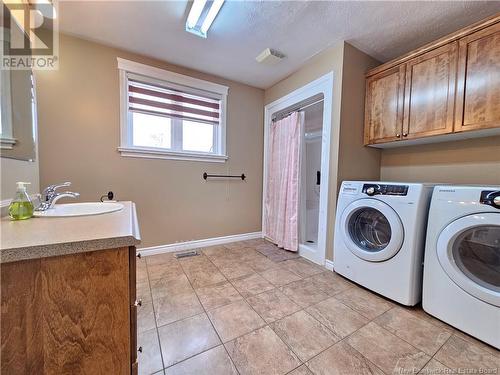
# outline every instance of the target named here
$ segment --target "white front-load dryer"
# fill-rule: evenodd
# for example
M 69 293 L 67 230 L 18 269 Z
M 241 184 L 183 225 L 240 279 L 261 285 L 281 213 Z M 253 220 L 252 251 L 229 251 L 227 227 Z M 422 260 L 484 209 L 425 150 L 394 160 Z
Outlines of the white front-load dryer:
M 455 327 L 495 347 L 500 349 L 500 187 L 446 186 L 436 186 L 433 194 L 429 215 L 425 255 L 423 289 L 423 307 L 426 312 Z
M 357 283 L 386 297 L 405 305 L 413 306 L 421 301 L 422 263 L 428 209 L 433 186 L 429 184 L 361 181 L 346 181 L 342 183 L 339 195 L 337 208 L 334 241 L 334 268 L 336 272 Z

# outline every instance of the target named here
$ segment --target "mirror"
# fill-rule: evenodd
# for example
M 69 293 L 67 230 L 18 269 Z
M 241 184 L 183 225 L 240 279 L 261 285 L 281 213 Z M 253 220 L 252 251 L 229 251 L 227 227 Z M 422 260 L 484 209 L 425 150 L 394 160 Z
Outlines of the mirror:
M 31 70 L 0 70 L 1 105 L 0 108 L 1 113 L 0 120 L 0 138 L 1 156 L 20 160 L 33 161 L 36 159 L 36 129 L 34 101 L 33 76 Z
M 36 132 L 34 83 L 33 72 L 27 68 L 22 69 L 4 69 L 0 70 L 0 91 L 1 95 L 0 110 L 0 148 L 2 157 L 20 160 L 33 161 L 36 159 Z M 24 33 L 16 22 L 12 21 L 7 25 L 3 25 L 0 29 L 0 37 L 4 46 L 3 51 L 7 50 L 7 46 L 16 35 L 24 35 Z
M 39 178 L 37 150 L 36 105 L 33 74 L 31 70 L 17 70 L 1 69 L 0 74 L 0 150 L 1 184 L 0 196 L 2 207 L 8 205 L 8 201 L 13 195 L 15 191 L 15 182 L 20 181 L 31 182 L 29 193 L 36 193 L 39 189 Z M 14 22 L 10 22 L 10 29 L 0 26 L 0 39 L 4 46 L 16 35 L 24 35 L 22 29 Z

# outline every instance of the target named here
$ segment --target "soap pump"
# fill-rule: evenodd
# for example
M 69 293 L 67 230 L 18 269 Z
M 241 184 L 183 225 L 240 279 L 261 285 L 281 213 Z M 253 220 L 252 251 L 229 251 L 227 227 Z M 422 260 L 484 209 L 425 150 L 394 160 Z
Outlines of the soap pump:
M 28 195 L 26 186 L 31 183 L 25 182 L 16 182 L 17 188 L 16 194 L 9 206 L 9 216 L 14 220 L 22 220 L 31 218 L 33 215 L 34 207 Z

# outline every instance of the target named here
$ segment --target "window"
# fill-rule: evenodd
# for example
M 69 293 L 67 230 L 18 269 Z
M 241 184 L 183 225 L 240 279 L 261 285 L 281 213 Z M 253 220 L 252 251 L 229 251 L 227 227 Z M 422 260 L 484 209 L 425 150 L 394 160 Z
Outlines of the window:
M 224 86 L 118 58 L 118 66 L 120 73 L 121 99 L 121 143 L 119 150 L 123 156 L 202 161 L 223 162 L 228 159 L 225 152 L 225 113 L 228 88 Z

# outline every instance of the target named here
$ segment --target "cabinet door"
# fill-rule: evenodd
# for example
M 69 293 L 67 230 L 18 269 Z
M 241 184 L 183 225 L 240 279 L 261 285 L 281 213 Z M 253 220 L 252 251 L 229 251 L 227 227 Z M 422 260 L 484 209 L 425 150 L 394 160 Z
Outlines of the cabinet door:
M 113 249 L 1 264 L 1 271 L 1 374 L 98 374 L 131 375 L 130 353 L 129 248 Z
M 44 314 L 44 331 L 45 371 L 49 374 L 71 373 L 76 374 L 97 374 L 101 373 L 121 375 L 130 374 L 130 346 L 129 277 L 129 259 L 128 248 L 119 248 L 41 259 L 41 272 Z
M 406 83 L 404 104 L 403 139 L 411 139 L 435 135 L 451 133 L 453 129 L 457 61 L 457 41 L 428 52 L 408 62 L 406 70 Z
M 137 307 L 136 302 L 137 298 L 136 285 L 136 262 L 137 252 L 135 246 L 131 246 L 129 249 L 129 290 L 130 298 L 129 296 L 130 306 L 130 349 L 131 371 L 132 375 L 137 374 L 138 370 L 137 355 L 138 346 L 137 341 Z M 142 300 L 140 303 L 142 304 Z
M 459 42 L 459 56 L 457 86 L 455 121 L 455 131 L 462 131 L 500 127 L 500 22 L 463 38 Z
M 401 138 L 403 115 L 403 106 L 405 71 L 405 65 L 401 65 L 387 70 L 368 78 L 366 84 L 365 121 L 365 144 L 381 143 L 399 140 Z

